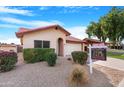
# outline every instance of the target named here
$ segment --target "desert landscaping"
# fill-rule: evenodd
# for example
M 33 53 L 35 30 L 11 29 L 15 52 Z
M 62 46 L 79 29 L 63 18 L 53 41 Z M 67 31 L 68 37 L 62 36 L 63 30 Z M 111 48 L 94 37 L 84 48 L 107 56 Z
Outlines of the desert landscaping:
M 67 7 L 61 6 L 57 7 L 53 6 L 46 7 L 46 6 L 42 7 L 38 6 L 26 7 L 16 6 L 14 7 L 0 7 L 0 12 L 5 13 L 6 16 L 2 15 L 0 18 L 0 29 L 1 27 L 0 36 L 0 83 L 0 87 L 124 87 L 124 6 L 83 6 Z M 24 13 L 29 10 L 29 13 Z
M 0 73 L 0 87 L 19 87 L 19 86 L 22 87 L 69 87 L 69 82 L 68 84 L 69 76 L 69 75 L 73 68 L 75 64 L 72 60 L 67 60 L 67 58 L 65 57 L 58 57 L 56 64 L 54 67 L 49 67 L 47 63 L 46 65 L 46 62 L 40 62 L 32 64 L 25 64 L 22 55 L 22 53 L 19 53 L 18 56 L 18 61 L 15 68 L 12 70 L 8 72 Z M 93 73 L 91 76 L 89 73 L 89 79 L 88 83 L 82 85 L 82 86 L 87 87 L 109 87 L 118 86 L 118 85 L 124 77 L 124 71 L 110 68 L 108 67 L 96 64 L 94 64 L 93 67 Z M 89 72 L 89 68 L 90 67 L 86 66 L 88 72 Z

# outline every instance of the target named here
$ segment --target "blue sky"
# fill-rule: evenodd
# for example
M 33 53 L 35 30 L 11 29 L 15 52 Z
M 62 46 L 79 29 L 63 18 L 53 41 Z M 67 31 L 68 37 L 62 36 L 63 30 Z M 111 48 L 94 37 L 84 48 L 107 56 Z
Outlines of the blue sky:
M 50 6 L 11 6 L 13 7 L 7 6 L 5 7 L 1 6 L 0 9 L 0 42 L 12 43 L 12 42 L 20 44 L 19 39 L 16 38 L 15 33 L 16 32 L 17 32 L 20 27 L 34 28 L 39 27 L 55 24 L 58 24 L 62 26 L 66 29 L 71 33 L 73 34 L 71 35 L 81 39 L 82 39 L 88 36 L 87 35 L 85 32 L 87 25 L 92 21 L 98 21 L 98 19 L 109 11 L 112 7 L 110 6 L 52 6 L 54 7 Z M 124 7 L 120 7 L 123 8 L 124 8 Z

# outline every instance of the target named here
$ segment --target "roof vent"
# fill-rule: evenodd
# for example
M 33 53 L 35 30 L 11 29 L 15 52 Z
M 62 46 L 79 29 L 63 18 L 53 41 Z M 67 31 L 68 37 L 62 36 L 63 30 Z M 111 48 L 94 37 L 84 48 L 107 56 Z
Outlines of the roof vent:
M 56 31 L 58 28 L 59 27 L 55 27 Z

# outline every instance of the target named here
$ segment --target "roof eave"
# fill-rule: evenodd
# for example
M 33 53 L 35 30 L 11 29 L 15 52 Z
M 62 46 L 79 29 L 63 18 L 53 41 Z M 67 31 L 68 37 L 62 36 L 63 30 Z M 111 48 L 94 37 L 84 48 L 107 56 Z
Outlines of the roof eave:
M 24 35 L 22 33 L 15 32 L 17 38 L 20 38 Z
M 65 29 L 59 25 L 55 25 L 57 26 L 61 28 L 61 29 L 65 31 L 66 36 L 68 36 L 72 34 Z
M 21 33 L 22 32 L 16 32 L 15 35 L 16 33 L 16 37 L 20 38 L 24 35 L 22 34 L 33 32 L 35 30 L 40 30 L 42 28 L 36 28 L 38 29 L 34 29 L 27 31 L 29 32 L 25 31 Z M 67 37 L 68 36 L 72 34 L 70 33 L 65 29 L 62 27 L 58 25 L 54 25 L 50 27 L 49 28 L 57 26 L 55 27 L 59 27 L 59 29 L 61 29 L 64 33 Z

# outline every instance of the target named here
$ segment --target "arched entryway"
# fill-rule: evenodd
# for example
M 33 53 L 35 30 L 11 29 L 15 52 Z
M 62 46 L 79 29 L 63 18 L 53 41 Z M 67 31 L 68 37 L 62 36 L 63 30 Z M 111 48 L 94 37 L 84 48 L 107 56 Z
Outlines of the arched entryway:
M 63 39 L 62 38 L 58 38 L 58 56 L 63 56 L 64 45 L 63 44 Z

